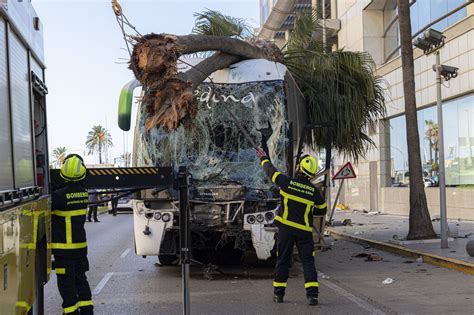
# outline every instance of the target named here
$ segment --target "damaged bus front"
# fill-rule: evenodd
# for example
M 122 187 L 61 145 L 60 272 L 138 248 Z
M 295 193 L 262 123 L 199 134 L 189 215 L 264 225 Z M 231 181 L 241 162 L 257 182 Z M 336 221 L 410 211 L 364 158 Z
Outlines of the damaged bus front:
M 234 120 L 228 115 L 228 109 L 235 115 L 257 144 L 261 144 L 262 134 L 266 134 L 269 153 L 274 164 L 283 172 L 291 171 L 294 167 L 293 158 L 301 128 L 306 124 L 303 97 L 284 66 L 264 60 L 247 60 L 212 74 L 211 79 L 201 84 L 195 92 L 199 105 L 198 114 L 190 126 L 169 132 L 156 128 L 145 132 L 145 123 L 148 113 L 143 105 L 138 108 L 133 157 L 134 166 L 187 166 L 191 175 L 190 201 L 192 246 L 194 259 L 205 262 L 224 256 L 234 259 L 248 254 L 256 256 L 259 260 L 266 260 L 275 254 L 276 229 L 273 224 L 279 202 L 278 193 L 261 168 L 253 147 L 237 127 Z M 177 192 L 171 190 L 161 191 L 147 190 L 137 195 L 133 201 L 136 253 L 143 256 L 158 255 L 162 264 L 170 264 L 177 261 L 179 250 L 179 217 Z M 131 83 L 122 91 L 119 121 L 129 121 L 130 104 L 136 84 Z

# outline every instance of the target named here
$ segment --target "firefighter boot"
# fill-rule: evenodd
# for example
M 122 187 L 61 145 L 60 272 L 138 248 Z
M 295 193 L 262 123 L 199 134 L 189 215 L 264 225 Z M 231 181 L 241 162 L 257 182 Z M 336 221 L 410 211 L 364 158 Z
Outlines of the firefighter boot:
M 274 295 L 273 301 L 276 303 L 283 303 L 284 301 L 284 296 L 280 295 Z
M 308 304 L 311 305 L 318 305 L 318 297 L 314 296 L 307 296 Z

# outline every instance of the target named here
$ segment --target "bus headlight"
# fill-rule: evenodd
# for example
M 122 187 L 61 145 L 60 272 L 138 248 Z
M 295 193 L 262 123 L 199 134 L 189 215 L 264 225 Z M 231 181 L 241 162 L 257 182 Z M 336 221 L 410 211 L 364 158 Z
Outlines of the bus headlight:
M 160 220 L 162 217 L 161 212 L 155 212 L 154 217 L 155 220 Z
M 256 217 L 257 222 L 262 223 L 264 220 L 264 216 L 262 214 L 258 214 Z
M 254 224 L 256 221 L 256 219 L 254 215 L 249 215 L 247 218 L 247 222 L 250 224 Z
M 153 213 L 151 212 L 147 212 L 146 211 L 145 216 L 147 219 L 151 219 L 153 217 Z
M 165 222 L 169 222 L 171 219 L 171 215 L 168 213 L 164 213 L 162 216 L 162 220 Z
M 274 218 L 274 213 L 272 212 L 266 212 L 265 215 L 265 219 L 269 222 L 273 220 Z

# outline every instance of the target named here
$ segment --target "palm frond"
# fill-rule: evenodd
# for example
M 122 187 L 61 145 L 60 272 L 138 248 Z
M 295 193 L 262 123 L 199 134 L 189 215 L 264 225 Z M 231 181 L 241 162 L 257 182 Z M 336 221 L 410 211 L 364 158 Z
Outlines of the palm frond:
M 385 105 L 384 92 L 382 86 L 382 79 L 374 74 L 375 65 L 370 55 L 363 52 L 355 52 L 337 51 L 326 53 L 318 49 L 314 50 L 301 48 L 285 51 L 285 63 L 302 90 L 307 102 L 307 112 L 310 122 L 314 123 L 323 122 L 332 122 L 334 126 L 333 132 L 329 135 L 327 131 L 317 130 L 314 135 L 314 143 L 306 143 L 314 147 L 323 147 L 327 137 L 331 136 L 334 148 L 345 155 L 357 161 L 359 157 L 364 157 L 370 147 L 375 144 L 367 133 L 368 127 L 373 127 L 377 121 L 385 116 Z
M 112 138 L 109 132 L 105 128 L 100 125 L 95 125 L 88 133 L 87 139 L 85 144 L 88 150 L 88 154 L 92 154 L 93 152 L 97 151 L 101 148 L 112 147 L 113 143 Z
M 203 12 L 194 14 L 196 21 L 193 29 L 193 33 L 202 35 L 225 36 L 234 37 L 243 39 L 244 38 L 252 37 L 253 32 L 251 27 L 246 22 L 244 19 L 227 16 L 218 11 L 209 9 Z
M 323 47 L 322 43 L 315 40 L 313 34 L 317 29 L 321 29 L 321 21 L 320 17 L 321 15 L 320 10 L 314 9 L 300 12 L 296 15 L 296 19 L 294 23 L 294 26 L 291 32 L 291 35 L 286 46 L 288 50 L 301 49 L 307 49 L 315 51 L 322 51 Z

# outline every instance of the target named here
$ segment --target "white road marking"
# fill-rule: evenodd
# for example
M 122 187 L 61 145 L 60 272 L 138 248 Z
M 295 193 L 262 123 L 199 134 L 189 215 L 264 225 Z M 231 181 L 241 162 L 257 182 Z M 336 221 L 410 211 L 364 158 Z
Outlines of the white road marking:
M 120 258 L 124 258 L 128 255 L 131 250 L 131 248 L 129 248 L 125 250 L 120 256 Z
M 93 295 L 98 295 L 102 290 L 105 286 L 112 276 L 116 275 L 117 276 L 127 276 L 133 273 L 131 272 L 110 272 L 105 275 L 92 292 Z
M 110 272 L 106 274 L 98 284 L 92 292 L 93 295 L 98 295 L 110 279 L 113 276 L 114 272 Z
M 357 297 L 346 290 L 340 287 L 332 282 L 326 280 L 322 280 L 321 283 L 349 300 L 353 302 L 366 311 L 371 314 L 383 315 L 386 314 L 386 313 L 370 304 L 362 299 Z

